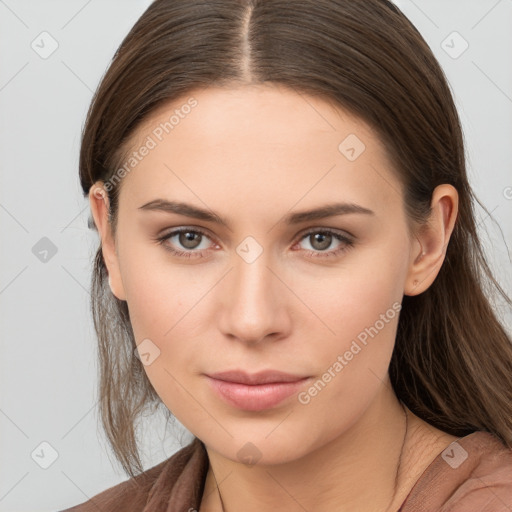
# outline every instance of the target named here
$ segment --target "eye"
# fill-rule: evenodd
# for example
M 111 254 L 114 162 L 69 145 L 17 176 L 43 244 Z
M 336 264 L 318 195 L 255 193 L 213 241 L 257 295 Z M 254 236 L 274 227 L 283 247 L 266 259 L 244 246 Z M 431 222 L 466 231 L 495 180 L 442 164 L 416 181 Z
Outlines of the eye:
M 313 250 L 306 249 L 308 256 L 325 258 L 336 256 L 352 247 L 354 245 L 354 241 L 347 236 L 331 229 L 325 228 L 315 228 L 302 235 L 299 243 L 305 240 L 308 241 Z M 328 251 L 326 250 L 334 244 L 338 243 L 338 247 Z
M 184 228 L 176 229 L 165 235 L 156 239 L 164 248 L 179 257 L 194 258 L 200 258 L 204 256 L 203 252 L 209 248 L 207 243 L 205 248 L 200 246 L 204 238 L 209 238 L 206 233 L 200 230 L 188 228 Z M 186 250 L 182 251 L 173 247 L 182 247 Z M 165 242 L 172 241 L 172 239 L 177 239 L 171 244 Z

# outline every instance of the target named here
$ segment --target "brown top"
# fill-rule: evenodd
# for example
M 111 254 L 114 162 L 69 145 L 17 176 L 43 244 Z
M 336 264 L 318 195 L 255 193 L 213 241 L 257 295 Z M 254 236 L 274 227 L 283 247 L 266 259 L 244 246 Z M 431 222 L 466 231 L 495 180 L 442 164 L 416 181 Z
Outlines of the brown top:
M 454 441 L 434 459 L 414 485 L 398 512 L 512 512 L 512 452 L 494 436 L 486 432 L 478 431 Z M 151 468 L 134 479 L 127 480 L 102 492 L 86 502 L 61 512 L 198 512 L 209 465 L 207 453 L 203 443 L 196 438 L 191 443 L 174 454 L 170 458 Z

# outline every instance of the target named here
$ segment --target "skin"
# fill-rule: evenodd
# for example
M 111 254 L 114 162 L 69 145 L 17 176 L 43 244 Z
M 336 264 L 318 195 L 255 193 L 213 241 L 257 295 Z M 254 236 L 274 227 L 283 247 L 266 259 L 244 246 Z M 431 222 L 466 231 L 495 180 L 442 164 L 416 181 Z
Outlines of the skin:
M 311 378 L 300 391 L 309 389 L 365 329 L 404 297 L 424 292 L 437 277 L 457 215 L 458 195 L 451 185 L 441 185 L 433 192 L 431 217 L 422 230 L 410 235 L 399 181 L 376 134 L 359 119 L 321 99 L 273 85 L 202 89 L 159 109 L 139 127 L 126 148 L 134 152 L 154 128 L 192 95 L 199 104 L 122 179 L 116 236 L 107 220 L 108 197 L 101 193 L 101 181 L 91 188 L 90 205 L 100 236 L 112 293 L 127 302 L 137 345 L 148 338 L 161 352 L 145 369 L 150 382 L 167 407 L 195 435 L 206 444 L 210 464 L 200 512 L 221 510 L 220 491 L 225 510 L 266 511 L 285 510 L 396 511 L 428 464 L 456 438 L 430 426 L 407 409 L 407 436 L 404 413 L 389 383 L 388 368 L 395 341 L 398 315 L 388 321 L 358 354 L 307 404 L 300 403 L 296 394 L 273 408 L 258 412 L 240 410 L 226 403 L 212 391 L 204 374 L 232 369 L 256 370 L 275 369 Z M 284 215 L 340 201 L 359 204 L 375 214 L 352 213 L 291 225 L 283 223 Z M 143 210 L 139 207 L 155 199 L 180 200 L 214 212 L 229 222 L 229 227 L 169 212 Z M 187 247 L 177 234 L 164 243 L 178 250 L 202 252 L 202 257 L 181 257 L 173 255 L 154 239 L 182 225 L 208 233 Z M 304 233 L 308 228 L 329 229 L 352 236 L 352 247 L 334 238 L 323 244 Z M 349 134 L 356 134 L 367 148 L 352 162 L 337 147 Z M 235 250 L 250 235 L 264 251 L 250 264 Z M 255 465 L 244 464 L 236 454 L 248 441 L 257 447 L 261 457 Z M 347 249 L 327 258 L 321 254 L 341 247 Z

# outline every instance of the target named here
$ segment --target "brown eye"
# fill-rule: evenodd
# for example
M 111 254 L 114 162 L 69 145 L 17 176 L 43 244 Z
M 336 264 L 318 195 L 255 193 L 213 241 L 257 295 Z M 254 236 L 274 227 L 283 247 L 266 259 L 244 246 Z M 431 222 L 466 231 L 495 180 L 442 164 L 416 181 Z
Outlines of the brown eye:
M 181 246 L 187 249 L 196 249 L 198 244 L 201 240 L 203 235 L 200 233 L 193 231 L 183 231 L 178 234 L 178 241 Z
M 323 251 L 328 248 L 331 244 L 333 239 L 332 235 L 324 233 L 316 233 L 308 236 L 311 242 L 312 247 L 317 250 Z

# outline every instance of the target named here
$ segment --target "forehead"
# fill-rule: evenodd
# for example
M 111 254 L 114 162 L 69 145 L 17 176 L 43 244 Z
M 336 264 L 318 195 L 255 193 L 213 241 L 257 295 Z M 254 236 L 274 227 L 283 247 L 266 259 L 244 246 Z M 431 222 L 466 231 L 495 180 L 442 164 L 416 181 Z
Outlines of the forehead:
M 347 200 L 369 205 L 374 209 L 396 207 L 401 208 L 401 185 L 393 172 L 384 147 L 372 129 L 355 116 L 325 100 L 272 84 L 231 88 L 209 88 L 196 90 L 178 99 L 161 106 L 141 124 L 131 138 L 121 165 L 126 169 L 121 196 L 128 195 L 140 203 L 160 197 L 169 196 L 214 202 L 218 205 L 227 203 L 241 211 L 249 207 L 249 202 L 261 204 L 253 213 L 262 209 L 262 205 L 281 204 L 288 209 L 300 201 L 301 208 L 316 205 L 321 201 Z

